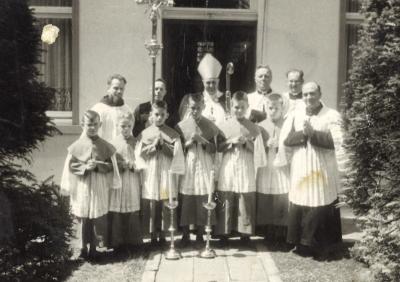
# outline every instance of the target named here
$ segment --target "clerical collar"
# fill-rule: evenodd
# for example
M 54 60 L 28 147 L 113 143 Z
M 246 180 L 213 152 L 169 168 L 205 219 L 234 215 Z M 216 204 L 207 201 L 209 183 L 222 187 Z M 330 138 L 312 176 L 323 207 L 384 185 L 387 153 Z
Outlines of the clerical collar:
M 292 100 L 302 99 L 303 97 L 303 96 L 302 92 L 298 92 L 300 93 L 289 93 L 289 98 Z
M 265 95 L 270 94 L 272 93 L 272 89 L 271 88 L 267 91 L 263 91 L 257 90 L 257 93 L 261 95 Z
M 313 108 L 307 107 L 306 108 L 306 115 L 308 116 L 317 115 L 323 107 L 322 103 L 321 102 L 319 105 Z
M 86 133 L 86 137 L 92 141 L 93 142 L 97 141 L 100 137 L 98 135 L 92 136 L 88 136 Z
M 123 98 L 118 97 L 117 101 L 114 101 L 113 97 L 107 95 L 103 97 L 100 102 L 112 107 L 118 107 L 124 105 L 124 101 Z
M 193 120 L 196 121 L 194 122 L 198 124 L 201 120 L 202 118 L 201 114 L 197 119 L 193 118 Z

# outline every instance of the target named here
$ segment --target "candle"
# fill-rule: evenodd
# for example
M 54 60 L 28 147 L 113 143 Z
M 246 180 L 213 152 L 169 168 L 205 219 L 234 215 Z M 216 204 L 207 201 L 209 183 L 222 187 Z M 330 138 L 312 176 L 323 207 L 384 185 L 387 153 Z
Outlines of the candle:
M 173 175 L 171 170 L 169 170 L 168 173 L 168 185 L 169 199 L 169 203 L 172 204 L 173 200 L 173 195 L 172 191 L 173 183 Z
M 209 189 L 208 194 L 208 203 L 211 203 L 212 201 L 212 195 L 214 188 L 214 174 L 215 174 L 214 170 L 211 170 L 210 175 L 210 181 L 208 189 Z

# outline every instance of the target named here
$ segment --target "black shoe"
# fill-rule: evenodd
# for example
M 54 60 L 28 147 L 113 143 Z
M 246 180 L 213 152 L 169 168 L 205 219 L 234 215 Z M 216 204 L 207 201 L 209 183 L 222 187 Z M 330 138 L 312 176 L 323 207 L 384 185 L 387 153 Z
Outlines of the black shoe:
M 313 256 L 314 260 L 321 261 L 327 261 L 329 257 L 329 251 L 323 248 L 321 249 L 317 249 L 313 251 Z
M 197 234 L 196 237 L 196 243 L 201 244 L 205 243 L 204 242 L 204 240 L 203 235 Z
M 119 245 L 121 246 L 118 246 L 113 249 L 114 251 L 114 253 L 119 254 L 125 254 L 127 251 L 127 247 L 125 246 Z
M 159 246 L 165 246 L 167 243 L 166 239 L 164 238 L 159 238 L 158 242 Z
M 228 238 L 225 236 L 221 236 L 218 238 L 220 238 L 218 242 L 218 246 L 221 248 L 223 248 L 227 246 L 229 242 L 228 243 Z
M 190 238 L 188 234 L 184 234 L 178 244 L 180 248 L 184 248 L 188 246 L 190 243 Z
M 240 242 L 243 244 L 248 244 L 252 241 L 250 241 L 250 237 L 246 236 L 241 236 L 240 238 Z
M 88 260 L 94 262 L 95 262 L 99 261 L 100 257 L 100 253 L 96 250 L 90 250 L 88 257 Z
M 297 245 L 293 251 L 292 252 L 300 256 L 305 257 L 310 257 L 314 255 L 314 254 L 310 247 L 301 245 Z
M 279 246 L 279 250 L 283 252 L 289 252 L 293 250 L 294 249 L 294 245 L 289 243 L 284 242 L 280 242 L 278 246 Z
M 80 253 L 78 257 L 78 260 L 87 260 L 88 258 L 88 252 L 87 248 L 81 248 L 80 251 Z

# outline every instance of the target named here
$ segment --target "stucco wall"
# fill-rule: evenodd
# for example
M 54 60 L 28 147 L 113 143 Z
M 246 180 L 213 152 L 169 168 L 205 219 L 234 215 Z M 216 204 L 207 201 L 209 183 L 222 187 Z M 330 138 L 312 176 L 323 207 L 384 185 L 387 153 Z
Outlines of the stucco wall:
M 288 69 L 293 67 L 303 69 L 305 73 L 305 81 L 314 80 L 321 84 L 323 95 L 323 100 L 329 106 L 337 108 L 339 49 L 340 9 L 340 1 L 324 0 L 304 0 L 300 1 L 286 0 L 267 0 L 265 10 L 265 22 L 263 43 L 264 49 L 262 53 L 262 57 L 258 61 L 268 64 L 273 71 L 273 89 L 277 91 L 286 91 L 286 79 L 285 74 Z
M 149 88 L 151 84 L 151 62 L 143 43 L 150 38 L 151 30 L 148 14 L 144 13 L 146 7 L 137 5 L 134 0 L 111 1 L 107 0 L 85 0 L 79 2 L 79 114 L 96 103 L 105 93 L 107 76 L 113 73 L 120 73 L 128 79 L 125 94 L 125 100 L 133 109 L 138 103 L 149 100 Z M 269 0 L 265 2 L 259 1 L 258 16 L 263 19 L 259 24 L 264 23 L 263 29 L 259 27 L 258 40 L 262 40 L 262 50 L 258 50 L 257 62 L 269 64 L 273 71 L 273 89 L 280 92 L 286 90 L 286 71 L 292 67 L 304 69 L 306 81 L 314 80 L 322 84 L 323 98 L 327 105 L 336 108 L 337 101 L 340 9 L 340 1 L 324 0 Z M 30 167 L 40 180 L 54 174 L 57 183 L 59 180 L 67 148 L 78 136 L 79 130 L 74 129 L 78 134 L 58 136 L 48 139 L 33 155 L 34 164 Z M 160 73 L 160 64 L 158 63 L 158 76 Z
M 128 82 L 124 96 L 127 104 L 133 107 L 141 102 L 149 99 L 149 88 L 151 84 L 151 61 L 143 43 L 151 37 L 151 23 L 145 11 L 146 5 L 137 5 L 134 0 L 121 0 L 117 1 L 101 0 L 85 0 L 79 2 L 79 103 L 80 113 L 92 106 L 105 94 L 107 77 L 113 73 L 119 73 L 125 76 Z
M 51 176 L 54 175 L 54 181 L 59 184 L 63 166 L 67 153 L 67 147 L 75 141 L 78 136 L 74 135 L 64 134 L 66 135 L 58 135 L 47 139 L 44 143 L 40 145 L 38 149 L 33 152 L 32 157 L 32 164 L 27 167 L 33 173 L 34 173 L 38 180 L 42 181 Z

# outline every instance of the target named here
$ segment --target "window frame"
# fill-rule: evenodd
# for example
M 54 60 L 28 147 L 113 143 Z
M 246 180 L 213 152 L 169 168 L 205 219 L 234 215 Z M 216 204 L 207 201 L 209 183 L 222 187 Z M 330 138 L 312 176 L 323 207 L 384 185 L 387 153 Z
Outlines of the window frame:
M 346 8 L 346 1 L 341 1 L 341 19 L 340 34 L 341 34 L 339 42 L 339 50 L 338 87 L 337 104 L 339 109 L 342 107 L 341 102 L 343 95 L 343 85 L 347 80 L 347 76 L 348 68 L 347 70 L 348 51 L 348 47 L 349 41 L 348 43 L 347 25 L 360 25 L 364 22 L 365 18 L 360 12 L 347 12 Z
M 72 102 L 72 111 L 46 111 L 47 115 L 52 118 L 55 124 L 63 133 L 70 134 L 74 134 L 79 132 L 77 126 L 79 123 L 79 70 L 79 61 L 78 22 L 79 15 L 78 14 L 78 10 L 79 0 L 72 0 L 72 7 L 60 6 L 37 6 L 33 5 L 29 7 L 33 10 L 34 17 L 42 19 L 71 19 L 72 27 L 71 26 L 72 34 L 72 47 L 71 53 L 72 59 L 71 72 L 72 86 L 71 84 L 72 94 L 71 98 Z

